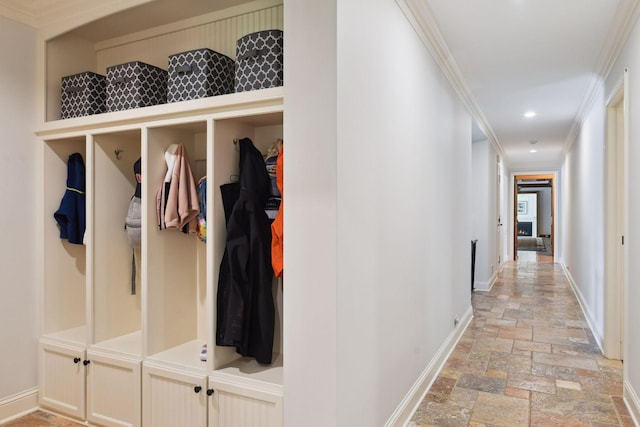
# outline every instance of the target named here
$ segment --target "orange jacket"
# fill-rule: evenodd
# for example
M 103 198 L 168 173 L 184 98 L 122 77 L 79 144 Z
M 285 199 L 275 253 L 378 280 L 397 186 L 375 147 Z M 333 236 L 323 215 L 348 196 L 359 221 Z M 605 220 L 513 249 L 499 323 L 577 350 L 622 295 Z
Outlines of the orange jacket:
M 272 232 L 272 266 L 276 277 L 280 277 L 282 275 L 283 267 L 283 238 L 284 204 L 283 181 L 283 165 L 284 161 L 283 156 L 284 147 L 281 147 L 277 161 L 276 178 L 276 182 L 282 198 L 278 213 L 271 226 Z

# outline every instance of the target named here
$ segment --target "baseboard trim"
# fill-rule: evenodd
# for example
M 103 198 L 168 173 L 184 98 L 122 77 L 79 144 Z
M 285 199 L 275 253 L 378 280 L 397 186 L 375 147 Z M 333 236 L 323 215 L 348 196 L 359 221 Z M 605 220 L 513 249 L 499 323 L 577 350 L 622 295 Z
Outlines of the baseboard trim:
M 32 412 L 38 409 L 38 387 L 33 388 L 14 395 L 0 401 L 0 425 L 8 422 Z
M 624 382 L 623 395 L 624 401 L 634 422 L 635 425 L 640 425 L 639 421 L 640 419 L 640 400 L 637 394 L 630 383 L 625 380 Z
M 385 424 L 385 427 L 394 427 L 405 426 L 410 422 L 411 418 L 426 395 L 431 386 L 444 366 L 447 360 L 470 323 L 473 317 L 473 309 L 470 305 L 468 309 L 464 314 L 458 327 L 453 330 L 404 398 L 391 416 Z
M 489 292 L 495 283 L 497 279 L 499 274 L 499 270 L 495 272 L 489 280 L 485 282 L 483 281 L 475 281 L 474 284 L 474 291 L 487 292 Z
M 572 289 L 573 293 L 575 294 L 590 329 L 593 334 L 597 344 L 602 354 L 604 354 L 604 339 L 602 334 L 600 330 L 596 328 L 596 323 L 590 309 L 589 308 L 585 299 L 577 285 L 569 270 L 564 263 L 561 263 L 564 272 L 567 277 Z

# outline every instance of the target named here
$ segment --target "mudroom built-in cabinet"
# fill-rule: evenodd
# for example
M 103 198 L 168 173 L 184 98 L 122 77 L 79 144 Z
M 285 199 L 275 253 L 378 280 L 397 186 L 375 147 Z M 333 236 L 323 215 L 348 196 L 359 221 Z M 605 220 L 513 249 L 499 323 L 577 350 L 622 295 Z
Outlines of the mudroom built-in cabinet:
M 189 0 L 153 9 L 153 1 L 57 32 L 43 31 L 43 75 L 42 122 L 36 132 L 41 146 L 42 266 L 42 327 L 39 368 L 40 406 L 93 426 L 212 426 L 267 427 L 282 425 L 283 383 L 282 320 L 283 316 L 282 281 L 274 278 L 272 288 L 276 311 L 273 364 L 265 365 L 238 354 L 235 348 L 215 345 L 218 276 L 226 240 L 225 213 L 221 201 L 220 186 L 239 179 L 239 139 L 248 137 L 263 154 L 283 135 L 284 107 L 282 86 L 60 120 L 61 77 L 86 71 L 104 74 L 107 66 L 138 60 L 166 69 L 169 54 L 207 47 L 235 58 L 235 41 L 245 34 L 266 29 L 282 29 L 282 3 L 268 0 L 227 2 L 220 9 L 215 3 Z M 206 179 L 206 239 L 175 229 L 159 229 L 156 197 L 168 170 L 166 151 L 175 144 L 184 146 L 195 182 Z M 80 155 L 84 163 L 85 187 L 83 193 L 86 215 L 86 227 L 80 243 L 63 238 L 54 216 L 67 190 L 68 163 L 71 155 Z M 141 160 L 141 247 L 133 248 L 124 227 L 128 206 L 137 186 L 134 165 Z M 149 16 L 146 26 L 140 24 L 140 16 Z

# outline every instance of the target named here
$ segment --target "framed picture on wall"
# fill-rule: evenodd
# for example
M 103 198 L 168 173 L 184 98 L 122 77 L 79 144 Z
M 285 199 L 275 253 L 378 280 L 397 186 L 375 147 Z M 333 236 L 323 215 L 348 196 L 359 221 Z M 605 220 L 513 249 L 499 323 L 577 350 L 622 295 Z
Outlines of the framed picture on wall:
M 517 204 L 517 214 L 520 215 L 526 215 L 528 212 L 528 202 L 526 201 L 518 201 Z

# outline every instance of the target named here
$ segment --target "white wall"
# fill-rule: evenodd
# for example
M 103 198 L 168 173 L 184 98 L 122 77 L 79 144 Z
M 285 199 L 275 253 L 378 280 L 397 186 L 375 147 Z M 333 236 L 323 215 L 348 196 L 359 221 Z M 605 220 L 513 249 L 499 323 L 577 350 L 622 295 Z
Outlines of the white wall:
M 471 119 L 457 96 L 399 8 L 393 0 L 353 0 L 338 2 L 338 245 L 337 249 L 338 265 L 338 426 L 381 426 L 387 420 L 454 328 L 454 318 L 463 314 L 470 305 L 470 221 Z
M 532 189 L 537 193 L 537 219 L 538 235 L 551 235 L 552 221 L 551 210 L 552 212 L 551 193 L 551 188 L 547 187 L 543 188 Z
M 499 259 L 501 266 L 505 262 L 509 260 L 509 254 L 510 242 L 513 242 L 513 235 L 509 233 L 509 224 L 514 222 L 512 221 L 513 216 L 509 214 L 513 208 L 512 197 L 513 191 L 509 177 L 508 169 L 504 161 L 500 161 L 498 165 L 500 173 L 499 194 L 499 211 L 501 228 L 500 226 L 499 247 Z
M 337 274 L 336 270 L 337 222 L 336 191 L 337 173 L 336 34 L 336 0 L 317 2 L 288 2 L 284 10 L 286 58 L 285 63 L 285 114 L 284 131 L 286 171 L 284 181 L 284 202 L 286 214 L 284 225 L 285 244 L 284 249 L 284 308 L 283 340 L 285 357 L 284 380 L 286 397 L 284 419 L 286 426 L 326 426 L 337 425 L 337 363 L 336 346 Z
M 538 217 L 538 199 L 537 194 L 525 193 L 527 194 L 519 193 L 517 196 L 517 203 L 524 202 L 526 207 L 523 213 L 518 213 L 517 217 L 518 225 L 519 230 L 521 228 L 520 223 L 531 223 L 531 236 L 538 236 L 538 229 L 537 225 Z
M 475 277 L 475 289 L 480 290 L 488 290 L 492 284 L 499 267 L 498 258 L 498 240 L 497 231 L 498 217 L 497 156 L 495 151 L 488 140 L 473 142 L 472 147 L 472 170 L 471 191 L 471 203 L 468 208 L 472 218 L 472 239 L 477 239 Z
M 565 242 L 568 246 L 563 259 L 577 288 L 578 296 L 582 301 L 587 316 L 597 338 L 602 341 L 604 321 L 604 165 L 604 99 L 601 95 L 583 123 L 577 139 L 565 160 L 566 172 L 563 177 L 566 181 L 567 191 L 563 195 L 566 216 L 561 226 L 566 232 Z
M 0 192 L 5 205 L 0 212 L 0 221 L 3 225 L 0 247 L 0 341 L 2 345 L 0 365 L 0 402 L 4 399 L 37 386 L 37 343 L 39 318 L 37 303 L 38 280 L 37 225 L 38 216 L 36 198 L 38 171 L 37 141 L 34 134 L 36 86 L 36 31 L 31 27 L 0 17 L 0 86 L 2 90 L 0 101 Z
M 640 416 L 640 400 L 638 396 L 640 392 L 640 338 L 637 332 L 637 325 L 640 325 L 640 312 L 637 308 L 637 301 L 640 301 L 640 287 L 637 279 L 640 275 L 640 265 L 637 261 L 640 257 L 640 223 L 635 219 L 640 217 L 640 168 L 634 167 L 640 160 L 640 23 L 636 22 L 635 26 L 621 54 L 618 58 L 606 82 L 604 93 L 609 97 L 614 91 L 616 85 L 622 78 L 624 68 L 629 68 L 628 100 L 629 106 L 626 119 L 628 123 L 628 149 L 626 156 L 628 179 L 628 185 L 626 197 L 627 203 L 627 216 L 629 223 L 625 235 L 625 243 L 628 255 L 627 271 L 628 279 L 628 287 L 625 292 L 625 300 L 628 316 L 626 323 L 624 342 L 625 346 L 625 365 L 626 394 L 630 392 L 636 415 Z
M 287 36 L 285 137 L 287 148 L 285 248 L 286 277 L 285 350 L 286 425 L 325 426 L 384 425 L 453 330 L 455 318 L 470 309 L 470 269 L 459 267 L 470 263 L 470 217 L 468 208 L 471 158 L 471 120 L 448 83 L 393 0 L 354 0 L 335 2 L 288 3 L 284 13 Z

